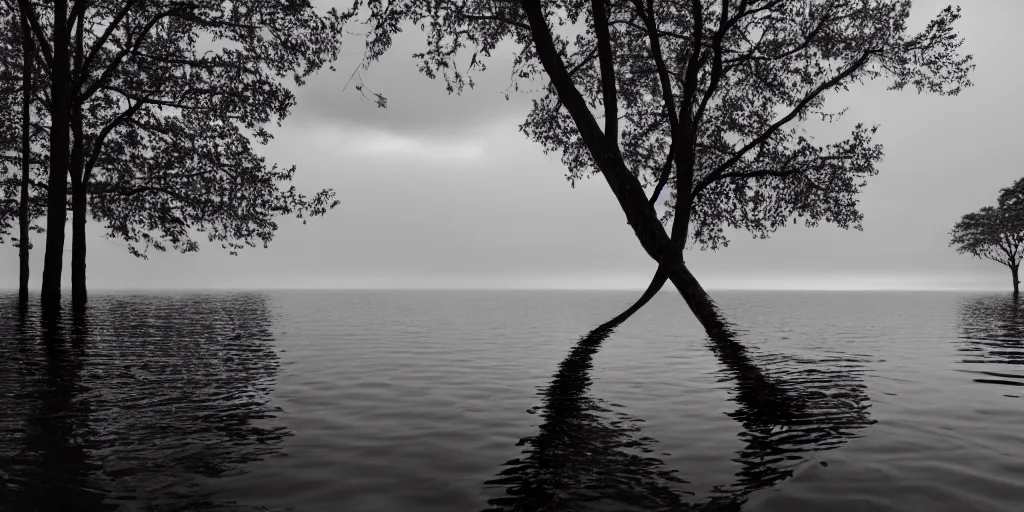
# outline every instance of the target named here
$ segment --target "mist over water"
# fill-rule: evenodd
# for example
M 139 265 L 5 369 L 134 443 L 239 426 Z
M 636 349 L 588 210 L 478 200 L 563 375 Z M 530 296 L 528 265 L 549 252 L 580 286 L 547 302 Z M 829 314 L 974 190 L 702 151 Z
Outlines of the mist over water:
M 95 295 L 84 318 L 41 319 L 36 311 L 18 312 L 14 296 L 0 297 L 0 495 L 0 510 L 391 511 L 856 510 L 1015 511 L 1024 500 L 1024 420 L 1024 304 L 1001 294 L 834 292 L 719 292 L 713 294 L 739 333 L 735 345 L 712 346 L 679 297 L 666 292 L 613 331 L 590 332 L 634 301 L 633 292 L 303 292 Z

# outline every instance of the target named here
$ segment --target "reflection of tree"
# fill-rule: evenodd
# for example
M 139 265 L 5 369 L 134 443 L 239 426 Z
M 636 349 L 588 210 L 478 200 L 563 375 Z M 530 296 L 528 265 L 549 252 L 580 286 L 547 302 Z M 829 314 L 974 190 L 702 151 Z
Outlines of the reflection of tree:
M 112 510 L 110 506 L 102 506 L 105 493 L 92 487 L 89 482 L 89 473 L 100 469 L 87 458 L 88 446 L 82 435 L 89 418 L 91 405 L 82 397 L 83 353 L 87 326 L 83 319 L 77 319 L 70 330 L 57 318 L 36 316 L 34 311 L 20 310 L 17 314 L 17 322 L 2 357 L 21 367 L 16 394 L 5 394 L 9 401 L 4 409 L 11 412 L 8 420 L 22 422 L 5 424 L 5 429 L 17 435 L 4 438 L 11 440 L 18 438 L 20 449 L 13 443 L 5 447 L 10 456 L 6 477 L 7 485 L 3 497 L 3 502 L 12 504 L 16 510 Z
M 746 445 L 739 451 L 737 460 L 742 467 L 733 486 L 719 488 L 718 499 L 739 504 L 753 491 L 770 487 L 792 476 L 795 467 L 804 462 L 804 453 L 838 448 L 857 435 L 857 431 L 874 423 L 869 414 L 869 398 L 860 376 L 862 369 L 857 360 L 841 357 L 811 359 L 802 357 L 761 354 L 756 366 L 737 343 L 739 355 L 717 353 L 725 374 L 735 382 L 732 399 L 737 405 L 737 410 L 728 414 L 744 427 L 738 436 Z
M 635 419 L 623 414 L 613 414 L 596 399 L 586 396 L 591 383 L 589 375 L 592 357 L 619 322 L 613 322 L 601 326 L 582 338 L 560 365 L 550 385 L 542 394 L 541 416 L 544 420 L 537 435 L 523 439 L 519 444 L 529 446 L 524 452 L 528 456 L 507 462 L 498 477 L 486 484 L 506 486 L 508 496 L 489 500 L 494 509 L 514 511 L 585 510 L 588 503 L 603 501 L 632 508 L 616 510 L 678 510 L 684 506 L 678 486 L 682 481 L 659 460 L 649 456 L 654 440 L 639 435 Z
M 994 295 L 962 299 L 959 305 L 959 326 L 961 333 L 959 350 L 964 353 L 963 363 L 971 365 L 985 364 L 990 366 L 985 370 L 964 370 L 977 375 L 975 382 L 1008 386 L 1024 386 L 1024 376 L 1007 368 L 1000 372 L 1002 365 L 1024 365 L 1024 306 L 1020 298 L 1010 295 Z
M 640 434 L 636 419 L 621 413 L 612 415 L 596 398 L 589 396 L 591 361 L 601 344 L 629 314 L 623 314 L 584 336 L 563 361 L 542 395 L 541 415 L 544 420 L 537 435 L 520 440 L 525 456 L 507 462 L 497 478 L 486 483 L 505 486 L 506 496 L 490 500 L 491 510 L 522 511 L 571 510 L 656 510 L 737 510 L 750 492 L 773 485 L 791 476 L 794 466 L 802 461 L 801 453 L 836 448 L 855 435 L 855 431 L 873 423 L 868 414 L 868 399 L 858 375 L 859 365 L 851 361 L 761 357 L 758 362 L 737 340 L 719 340 L 711 345 L 726 377 L 736 383 L 731 396 L 738 409 L 730 415 L 744 427 L 740 437 L 745 444 L 737 459 L 742 468 L 734 485 L 719 487 L 711 500 L 698 504 L 687 504 L 680 484 L 686 483 L 659 460 L 648 455 L 655 440 Z
M 273 412 L 267 404 L 269 390 L 277 371 L 277 357 L 269 345 L 269 311 L 262 297 L 253 295 L 228 296 L 100 297 L 90 306 L 87 316 L 44 325 L 31 335 L 42 339 L 43 350 L 33 352 L 22 347 L 21 364 L 39 366 L 45 373 L 36 380 L 26 377 L 18 401 L 35 403 L 35 413 L 19 408 L 26 435 L 21 436 L 21 464 L 8 471 L 8 480 L 20 482 L 18 489 L 7 490 L 16 510 L 57 509 L 47 500 L 58 495 L 73 500 L 75 510 L 104 510 L 100 503 L 112 506 L 137 502 L 154 509 L 212 510 L 227 507 L 201 481 L 244 472 L 246 465 L 277 451 L 285 430 L 272 424 Z M 70 331 L 69 343 L 63 340 L 62 331 Z

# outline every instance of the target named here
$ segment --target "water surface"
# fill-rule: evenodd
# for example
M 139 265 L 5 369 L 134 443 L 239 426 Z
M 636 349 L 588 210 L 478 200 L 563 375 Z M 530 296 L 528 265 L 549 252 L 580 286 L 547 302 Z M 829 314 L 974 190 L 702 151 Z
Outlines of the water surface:
M 618 292 L 310 292 L 95 295 L 85 316 L 44 322 L 34 310 L 19 314 L 12 295 L 0 299 L 0 510 L 295 511 L 667 510 L 1016 511 L 1024 500 L 1024 387 L 1024 306 L 1007 294 L 770 292 L 721 292 L 713 294 L 738 330 L 737 344 L 711 344 L 678 297 L 666 292 L 614 331 L 589 332 L 630 304 L 637 294 Z

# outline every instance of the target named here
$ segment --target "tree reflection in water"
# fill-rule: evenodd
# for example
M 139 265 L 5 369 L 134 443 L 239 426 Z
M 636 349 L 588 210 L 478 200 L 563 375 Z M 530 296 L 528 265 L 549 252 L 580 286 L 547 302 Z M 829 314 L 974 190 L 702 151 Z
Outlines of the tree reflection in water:
M 240 510 L 232 501 L 217 497 L 208 479 L 231 476 L 246 471 L 246 465 L 275 453 L 287 431 L 274 424 L 274 411 L 268 404 L 269 391 L 278 370 L 278 360 L 270 345 L 269 310 L 262 296 L 241 294 L 214 296 L 169 296 L 96 297 L 84 316 L 42 319 L 32 310 L 17 315 L 18 321 L 0 326 L 0 338 L 11 341 L 0 344 L 1 408 L 6 413 L 0 425 L 0 501 L 18 510 L 111 510 L 129 504 L 149 510 Z M 4 309 L 5 317 L 15 310 L 13 305 Z
M 963 363 L 970 366 L 962 371 L 973 374 L 973 382 L 996 385 L 1017 396 L 1024 385 L 1024 374 L 1018 370 L 1024 363 L 1024 304 L 1019 297 L 1012 295 L 989 295 L 962 299 L 959 304 L 959 328 L 961 332 L 959 349 L 964 355 Z
M 642 435 L 636 424 L 641 420 L 621 413 L 611 414 L 600 399 L 590 395 L 592 359 L 604 341 L 624 319 L 625 313 L 585 335 L 562 361 L 549 386 L 542 392 L 541 425 L 537 434 L 520 440 L 524 456 L 506 462 L 498 476 L 485 484 L 505 487 L 505 496 L 489 500 L 489 511 L 553 511 L 612 510 L 619 511 L 738 510 L 751 492 L 771 486 L 791 476 L 795 466 L 805 459 L 801 454 L 838 447 L 874 422 L 868 414 L 869 400 L 860 377 L 861 367 L 856 361 L 840 358 L 813 360 L 791 357 L 760 356 L 757 361 L 736 339 L 722 339 L 710 345 L 720 363 L 723 378 L 733 382 L 731 397 L 738 407 L 731 415 L 744 429 L 739 435 L 744 444 L 736 459 L 741 466 L 733 484 L 718 486 L 711 497 L 700 501 L 684 490 L 685 480 L 652 455 L 654 439 Z

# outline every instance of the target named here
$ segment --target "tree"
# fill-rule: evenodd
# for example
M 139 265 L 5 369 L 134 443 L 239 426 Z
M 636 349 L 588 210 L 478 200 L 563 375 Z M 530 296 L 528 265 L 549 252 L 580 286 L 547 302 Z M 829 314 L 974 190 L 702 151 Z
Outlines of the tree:
M 985 206 L 976 212 L 966 214 L 954 226 L 950 233 L 951 239 L 950 244 L 961 254 L 968 254 L 983 259 L 988 259 L 1006 265 L 1011 271 L 1014 294 L 1019 294 L 1019 268 L 1024 255 L 1024 177 L 1010 187 L 1000 190 L 997 207 Z
M 510 40 L 521 46 L 514 63 L 518 80 L 546 80 L 545 94 L 537 100 L 520 130 L 548 151 L 559 151 L 573 181 L 598 172 L 606 179 L 644 251 L 660 265 L 652 288 L 670 279 L 713 338 L 728 331 L 713 302 L 685 265 L 683 253 L 688 244 L 711 250 L 727 244 L 724 228 L 739 228 L 763 238 L 791 221 L 813 226 L 823 222 L 859 229 L 862 215 L 857 208 L 857 194 L 882 157 L 882 148 L 871 140 L 876 128 L 858 124 L 847 139 L 821 143 L 800 127 L 811 116 L 832 122 L 843 115 L 843 109 L 825 110 L 826 96 L 860 82 L 888 78 L 891 88 L 954 95 L 970 84 L 971 57 L 959 55 L 962 40 L 953 27 L 961 12 L 951 7 L 942 11 L 919 34 L 908 33 L 909 0 L 840 1 L 836 0 L 554 0 L 443 0 L 435 2 L 397 1 L 356 4 L 351 11 L 365 14 L 368 26 L 367 65 L 389 50 L 393 34 L 410 21 L 427 34 L 419 68 L 429 77 L 443 77 L 451 93 L 473 85 L 472 73 L 486 68 L 486 61 L 501 40 Z M 654 208 L 664 188 L 669 187 L 669 214 L 660 219 Z M 669 233 L 661 222 L 673 223 Z
M 8 236 L 19 249 L 19 303 L 24 306 L 28 299 L 30 232 L 42 230 L 31 221 L 40 216 L 46 199 L 33 179 L 32 166 L 38 164 L 38 155 L 34 148 L 39 135 L 38 124 L 32 123 L 32 111 L 35 104 L 36 85 L 33 71 L 35 50 L 27 19 L 20 9 L 9 8 L 3 11 L 2 23 L 7 29 L 1 42 L 3 55 L 0 59 L 0 139 L 0 188 L 3 192 L 3 201 L 0 205 L 0 244 Z M 14 217 L 18 219 L 18 236 L 10 236 L 10 228 Z
M 203 232 L 232 250 L 270 241 L 275 230 L 274 215 L 320 216 L 337 203 L 329 189 L 308 197 L 278 185 L 291 179 L 295 169 L 280 170 L 265 163 L 254 150 L 251 140 L 264 144 L 272 138 L 265 125 L 283 120 L 296 100 L 285 82 L 289 77 L 296 86 L 338 56 L 343 18 L 335 10 L 319 14 L 307 0 L 246 1 L 204 0 L 161 2 L 134 0 L 55 0 L 50 10 L 19 0 L 27 8 L 51 90 L 47 106 L 50 119 L 50 170 L 47 186 L 51 200 L 47 215 L 47 252 L 43 280 L 43 303 L 49 307 L 59 307 L 66 198 L 69 178 L 72 219 L 72 303 L 78 307 L 87 301 L 85 228 L 90 204 L 96 219 L 106 221 L 109 233 L 129 240 L 131 253 L 142 256 L 148 246 L 162 251 L 169 245 L 186 252 L 199 249 L 189 233 Z

